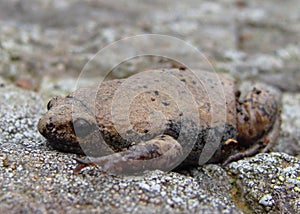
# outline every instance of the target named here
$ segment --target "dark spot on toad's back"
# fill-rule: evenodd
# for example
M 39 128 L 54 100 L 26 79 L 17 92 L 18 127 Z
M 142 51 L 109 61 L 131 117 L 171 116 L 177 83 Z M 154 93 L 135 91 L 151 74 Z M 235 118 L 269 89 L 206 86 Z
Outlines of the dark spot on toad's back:
M 165 106 L 169 106 L 171 104 L 169 102 L 165 102 L 165 101 L 161 103 Z

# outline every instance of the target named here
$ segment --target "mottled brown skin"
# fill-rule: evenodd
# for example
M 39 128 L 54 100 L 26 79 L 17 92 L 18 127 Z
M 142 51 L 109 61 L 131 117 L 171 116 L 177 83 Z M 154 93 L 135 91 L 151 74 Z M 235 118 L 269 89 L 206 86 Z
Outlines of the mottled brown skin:
M 233 81 L 221 76 L 221 81 L 225 94 L 226 106 L 217 104 L 213 116 L 210 103 L 210 99 L 205 90 L 211 90 L 214 97 L 221 100 L 223 95 L 217 88 L 216 78 L 206 71 L 200 80 L 206 83 L 205 88 L 191 72 L 175 69 L 165 70 L 152 80 L 158 84 L 163 84 L 168 81 L 164 74 L 172 75 L 180 81 L 171 82 L 178 90 L 183 84 L 193 96 L 199 112 L 199 120 L 180 110 L 175 100 L 171 98 L 169 94 L 159 90 L 152 90 L 147 84 L 139 85 L 141 79 L 137 78 L 133 83 L 121 90 L 145 91 L 137 94 L 132 101 L 128 114 L 131 127 L 125 126 L 122 120 L 123 111 L 122 107 L 114 109 L 117 118 L 121 118 L 117 129 L 112 115 L 113 97 L 125 80 L 113 80 L 105 82 L 98 88 L 85 88 L 79 89 L 65 97 L 54 97 L 48 104 L 48 111 L 40 120 L 38 126 L 39 131 L 48 141 L 51 146 L 61 151 L 88 155 L 92 157 L 90 161 L 77 160 L 78 165 L 75 171 L 79 172 L 85 166 L 99 164 L 103 171 L 114 173 L 127 172 L 133 173 L 153 169 L 170 170 L 177 166 L 193 165 L 198 164 L 199 157 L 206 143 L 211 139 L 206 138 L 209 131 L 214 131 L 221 141 L 213 156 L 209 159 L 208 163 L 220 163 L 227 164 L 232 161 L 264 151 L 268 151 L 278 136 L 280 124 L 279 106 L 273 95 L 265 90 L 254 88 L 244 97 L 240 98 Z M 186 139 L 196 133 L 195 143 L 187 146 L 180 136 L 184 135 Z M 225 124 L 221 123 L 222 114 L 221 108 L 226 108 L 226 119 Z M 179 91 L 180 97 L 190 96 L 186 91 Z M 127 102 L 131 98 L 124 94 L 122 102 Z M 218 136 L 218 129 L 224 124 L 224 131 Z M 185 120 L 188 131 L 181 131 Z

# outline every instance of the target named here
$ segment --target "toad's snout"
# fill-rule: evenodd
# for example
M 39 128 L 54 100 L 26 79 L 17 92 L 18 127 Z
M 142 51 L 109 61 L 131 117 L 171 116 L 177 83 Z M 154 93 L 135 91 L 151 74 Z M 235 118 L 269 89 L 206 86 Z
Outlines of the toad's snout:
M 47 140 L 51 142 L 55 141 L 59 141 L 63 139 L 68 140 L 72 134 L 73 128 L 71 123 L 66 120 L 62 120 L 60 116 L 48 111 L 39 121 L 38 124 L 38 130 Z
M 38 125 L 38 131 L 47 139 L 51 139 L 55 137 L 55 134 L 56 128 L 54 124 L 55 124 L 55 117 L 50 117 L 46 114 L 39 120 Z

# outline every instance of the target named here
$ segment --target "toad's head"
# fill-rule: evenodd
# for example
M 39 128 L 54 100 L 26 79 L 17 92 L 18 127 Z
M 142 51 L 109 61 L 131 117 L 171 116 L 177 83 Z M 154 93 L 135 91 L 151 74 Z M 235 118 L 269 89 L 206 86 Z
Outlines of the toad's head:
M 68 152 L 83 154 L 81 146 L 82 142 L 94 142 L 96 136 L 99 141 L 99 131 L 90 102 L 89 97 L 85 96 L 81 96 L 86 89 L 80 89 L 82 90 L 77 90 L 76 94 L 72 94 L 65 97 L 55 97 L 50 100 L 47 106 L 48 112 L 39 120 L 38 127 L 39 132 L 44 136 L 52 147 L 61 151 Z

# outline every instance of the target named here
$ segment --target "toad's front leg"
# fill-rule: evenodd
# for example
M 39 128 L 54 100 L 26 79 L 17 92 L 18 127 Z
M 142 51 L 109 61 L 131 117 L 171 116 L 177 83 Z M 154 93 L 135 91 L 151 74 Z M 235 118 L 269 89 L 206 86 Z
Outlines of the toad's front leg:
M 121 152 L 97 158 L 92 158 L 91 161 L 84 161 L 75 159 L 78 163 L 77 167 L 75 168 L 74 173 L 79 173 L 84 167 L 93 165 L 97 165 L 101 166 L 103 171 L 109 173 L 118 174 L 122 173 L 129 174 L 140 173 L 146 170 L 151 170 L 158 169 L 166 171 L 172 169 L 178 165 L 183 154 L 182 146 L 172 137 L 168 135 L 161 135 L 151 140 L 144 142 L 142 142 L 129 148 L 129 149 Z

